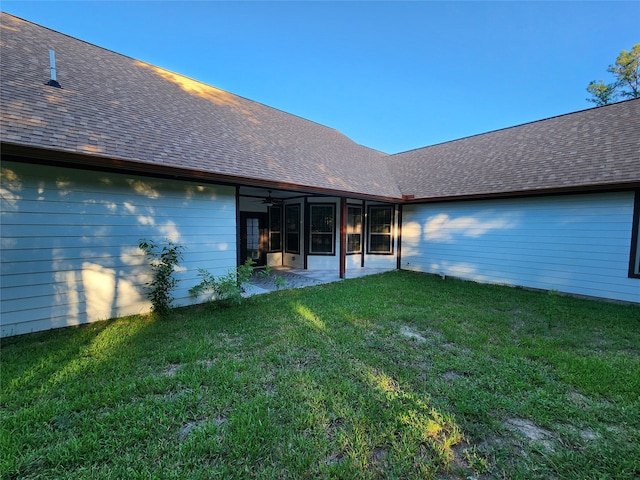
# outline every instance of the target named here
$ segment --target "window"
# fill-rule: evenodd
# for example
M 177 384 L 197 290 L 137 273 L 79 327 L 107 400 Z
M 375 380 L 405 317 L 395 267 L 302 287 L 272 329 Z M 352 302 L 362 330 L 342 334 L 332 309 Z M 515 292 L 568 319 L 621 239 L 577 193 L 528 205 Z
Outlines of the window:
M 288 253 L 293 253 L 300 254 L 300 205 L 287 205 L 285 208 L 285 227 L 286 231 L 285 236 L 285 251 Z
M 347 206 L 347 246 L 346 253 L 351 254 L 362 253 L 362 207 L 358 206 Z
M 273 252 L 278 251 L 282 251 L 282 207 L 278 206 L 269 207 L 268 213 L 269 217 L 269 251 Z
M 635 195 L 634 210 L 634 214 L 632 227 L 631 250 L 629 270 L 629 277 L 640 278 L 640 191 L 636 191 Z
M 309 254 L 316 254 L 335 255 L 335 205 L 331 204 L 309 204 L 310 226 L 310 239 Z
M 246 220 L 246 233 L 247 253 L 246 255 L 247 259 L 257 260 L 260 256 L 260 239 L 259 218 L 248 217 Z
M 392 228 L 393 216 L 393 208 L 390 206 L 370 206 L 368 212 L 368 224 L 369 228 L 368 249 L 368 253 L 377 254 L 393 254 Z

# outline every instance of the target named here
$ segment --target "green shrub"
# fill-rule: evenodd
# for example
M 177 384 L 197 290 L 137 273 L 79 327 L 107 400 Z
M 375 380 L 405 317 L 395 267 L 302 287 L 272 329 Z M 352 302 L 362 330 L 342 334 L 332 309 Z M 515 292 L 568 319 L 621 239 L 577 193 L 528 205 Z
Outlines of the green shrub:
M 198 269 L 198 275 L 201 279 L 200 283 L 189 290 L 190 295 L 195 298 L 204 295 L 207 301 L 218 301 L 227 304 L 240 304 L 242 300 L 243 284 L 248 282 L 252 274 L 254 264 L 253 260 L 249 259 L 244 264 L 236 268 L 230 270 L 223 276 L 216 278 L 209 272 L 203 269 Z
M 153 275 L 153 279 L 146 284 L 148 288 L 147 295 L 152 304 L 152 310 L 161 315 L 166 314 L 171 308 L 173 300 L 173 291 L 177 285 L 178 281 L 174 276 L 175 269 L 182 257 L 183 246 L 177 245 L 167 238 L 165 244 L 161 247 L 152 240 L 141 239 L 138 246 L 144 252 L 147 259 Z

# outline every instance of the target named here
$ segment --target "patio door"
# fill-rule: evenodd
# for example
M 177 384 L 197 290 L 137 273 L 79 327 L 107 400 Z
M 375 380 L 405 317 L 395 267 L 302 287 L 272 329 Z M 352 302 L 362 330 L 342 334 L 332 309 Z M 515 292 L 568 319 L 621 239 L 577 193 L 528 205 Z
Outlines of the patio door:
M 267 240 L 267 214 L 258 212 L 241 212 L 240 217 L 241 226 L 240 231 L 240 246 L 241 262 L 244 263 L 248 259 L 253 260 L 257 266 L 264 266 L 266 262 Z

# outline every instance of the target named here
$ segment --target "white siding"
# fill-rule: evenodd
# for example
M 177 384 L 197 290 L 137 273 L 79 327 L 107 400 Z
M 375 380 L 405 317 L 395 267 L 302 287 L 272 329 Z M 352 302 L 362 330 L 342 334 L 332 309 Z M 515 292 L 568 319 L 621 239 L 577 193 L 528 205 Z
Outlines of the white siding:
M 405 206 L 403 213 L 401 268 L 486 282 L 545 289 L 556 289 L 562 292 L 635 302 L 640 302 L 640 279 L 628 278 L 634 192 L 580 195 L 416 205 Z
M 236 217 L 234 188 L 193 183 L 8 162 L 3 162 L 0 206 L 2 229 L 0 256 L 1 280 L 1 335 L 5 336 L 86 323 L 122 315 L 148 312 L 150 305 L 145 295 L 144 285 L 150 278 L 144 256 L 137 246 L 142 237 L 161 243 L 167 238 L 186 248 L 176 278 L 181 280 L 175 293 L 176 306 L 191 303 L 187 290 L 197 282 L 197 268 L 204 268 L 219 276 L 236 266 Z

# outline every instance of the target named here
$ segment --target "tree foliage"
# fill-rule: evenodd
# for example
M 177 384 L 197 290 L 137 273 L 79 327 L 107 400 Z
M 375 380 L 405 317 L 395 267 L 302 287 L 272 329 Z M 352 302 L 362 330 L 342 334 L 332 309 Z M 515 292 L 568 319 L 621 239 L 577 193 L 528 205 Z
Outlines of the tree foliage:
M 616 60 L 615 64 L 609 66 L 607 70 L 614 78 L 613 83 L 606 83 L 602 80 L 597 81 L 591 81 L 587 87 L 587 91 L 591 94 L 591 98 L 587 98 L 587 100 L 599 106 L 609 104 L 621 99 L 640 98 L 640 43 L 634 45 L 630 51 L 622 50 Z

